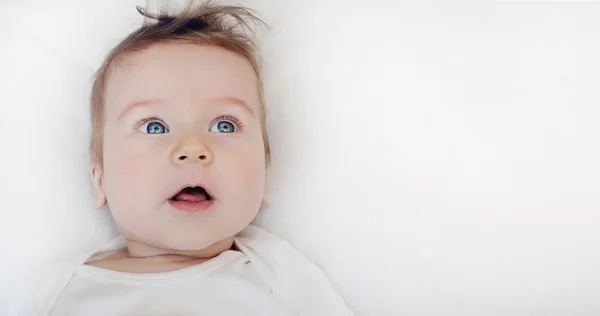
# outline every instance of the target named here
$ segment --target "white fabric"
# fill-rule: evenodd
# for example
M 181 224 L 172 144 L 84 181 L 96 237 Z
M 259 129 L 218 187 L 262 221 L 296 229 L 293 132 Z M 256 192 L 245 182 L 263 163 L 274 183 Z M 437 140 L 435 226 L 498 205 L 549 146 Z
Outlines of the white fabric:
M 65 260 L 43 272 L 44 279 L 37 279 L 20 293 L 10 315 L 47 315 L 51 316 L 76 315 L 259 315 L 353 315 L 351 311 L 320 269 L 299 253 L 288 243 L 257 227 L 251 225 L 238 235 L 235 242 L 240 251 L 227 250 L 213 259 L 198 265 L 170 272 L 139 274 L 118 272 L 81 264 L 112 254 L 125 246 L 125 241 L 121 236 L 90 256 L 81 256 Z
M 600 58 L 600 4 L 581 1 L 453 1 L 231 0 L 247 3 L 256 9 L 272 27 L 259 44 L 263 52 L 267 124 L 273 157 L 268 173 L 270 203 L 254 223 L 287 240 L 323 270 L 358 316 L 428 315 L 460 316 L 481 315 L 600 315 L 600 193 L 600 123 Z M 88 101 L 91 77 L 110 48 L 142 22 L 134 6 L 147 0 L 57 1 L 0 1 L 0 110 L 4 134 L 0 139 L 0 214 L 0 315 L 5 315 L 14 288 L 39 266 L 77 249 L 93 250 L 117 236 L 107 211 L 93 211 L 87 160 L 89 133 Z
M 122 273 L 85 265 L 80 267 L 74 274 L 66 288 L 60 295 L 50 314 L 54 316 L 75 315 L 197 315 L 285 315 L 285 313 L 273 298 L 268 287 L 260 277 L 254 266 L 248 260 L 246 255 L 240 252 L 229 250 L 210 261 L 187 268 L 165 273 L 138 274 Z

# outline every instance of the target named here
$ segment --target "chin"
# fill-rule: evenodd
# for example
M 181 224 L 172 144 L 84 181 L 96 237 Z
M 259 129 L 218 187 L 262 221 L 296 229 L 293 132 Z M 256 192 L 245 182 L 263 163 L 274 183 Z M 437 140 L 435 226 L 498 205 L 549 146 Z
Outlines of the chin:
M 231 212 L 210 218 L 197 218 L 191 217 L 184 220 L 180 219 L 176 221 L 166 221 L 160 224 L 160 226 L 146 233 L 152 233 L 152 242 L 156 245 L 161 245 L 160 248 L 169 249 L 179 251 L 196 251 L 205 249 L 215 245 L 215 248 L 228 247 L 225 243 L 231 243 L 236 235 L 250 224 L 258 212 L 258 206 L 256 211 L 248 211 L 247 209 L 236 212 Z

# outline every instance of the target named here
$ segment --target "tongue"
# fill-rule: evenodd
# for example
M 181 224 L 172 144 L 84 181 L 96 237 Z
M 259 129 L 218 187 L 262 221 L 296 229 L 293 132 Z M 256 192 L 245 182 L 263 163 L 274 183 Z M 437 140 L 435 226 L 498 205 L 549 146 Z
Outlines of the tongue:
M 207 200 L 205 195 L 202 193 L 198 193 L 182 192 L 177 195 L 174 198 L 175 201 L 182 201 L 195 202 L 199 202 Z

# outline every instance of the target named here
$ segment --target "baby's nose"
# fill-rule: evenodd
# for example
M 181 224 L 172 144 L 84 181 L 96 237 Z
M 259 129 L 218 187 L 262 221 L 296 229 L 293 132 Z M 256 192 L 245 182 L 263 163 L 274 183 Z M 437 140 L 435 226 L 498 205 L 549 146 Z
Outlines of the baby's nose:
M 175 149 L 171 155 L 171 159 L 174 164 L 177 165 L 188 163 L 195 163 L 200 162 L 204 164 L 209 163 L 212 159 L 212 154 L 209 149 L 205 142 L 204 142 L 198 137 L 187 137 L 182 139 L 179 145 Z

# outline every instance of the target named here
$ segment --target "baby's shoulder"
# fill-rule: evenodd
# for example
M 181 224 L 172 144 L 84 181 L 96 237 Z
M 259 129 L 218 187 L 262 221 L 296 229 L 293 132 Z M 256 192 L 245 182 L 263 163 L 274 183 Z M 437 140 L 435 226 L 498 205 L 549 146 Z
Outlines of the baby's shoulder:
M 256 226 L 249 226 L 237 236 L 235 242 L 237 247 L 246 254 L 273 292 L 273 294 L 279 301 L 289 303 L 290 310 L 309 315 L 353 315 L 341 296 L 336 290 L 324 272 L 312 261 L 298 250 L 287 240 Z

